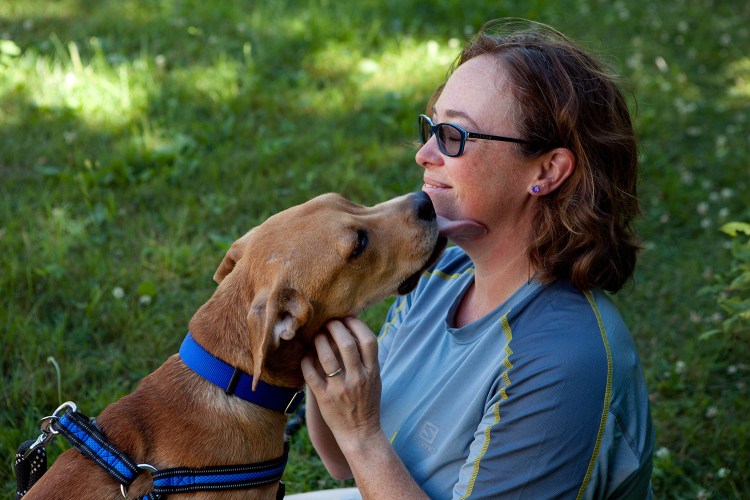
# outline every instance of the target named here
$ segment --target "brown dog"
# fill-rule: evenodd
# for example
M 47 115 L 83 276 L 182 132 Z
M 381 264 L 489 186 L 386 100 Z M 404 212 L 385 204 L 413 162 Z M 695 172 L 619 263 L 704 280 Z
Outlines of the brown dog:
M 354 204 L 337 194 L 326 194 L 277 214 L 233 243 L 213 277 L 219 284 L 212 297 L 196 312 L 189 324 L 192 337 L 212 355 L 253 376 L 253 385 L 259 380 L 278 387 L 298 389 L 304 385 L 299 362 L 310 347 L 312 338 L 330 319 L 359 314 L 364 308 L 394 293 L 406 293 L 414 287 L 422 271 L 436 259 L 446 241 L 439 237 L 434 210 L 428 197 L 421 192 L 403 196 L 370 208 Z M 199 468 L 251 463 L 274 459 L 282 455 L 286 416 L 283 412 L 266 409 L 232 396 L 193 372 L 176 353 L 155 371 L 143 379 L 136 391 L 107 407 L 96 421 L 107 439 L 139 464 L 147 463 L 160 470 L 173 467 Z M 121 498 L 120 485 L 92 461 L 75 450 L 67 450 L 24 498 L 28 500 L 87 498 L 99 500 Z M 275 498 L 279 485 L 275 483 L 253 489 L 170 495 L 170 499 L 220 498 L 224 499 Z M 138 498 L 152 489 L 149 473 L 142 473 L 129 488 L 128 498 Z

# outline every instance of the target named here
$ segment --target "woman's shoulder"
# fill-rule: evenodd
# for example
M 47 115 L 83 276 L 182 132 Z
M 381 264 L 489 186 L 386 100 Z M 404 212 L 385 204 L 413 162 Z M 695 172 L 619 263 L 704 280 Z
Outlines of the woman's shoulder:
M 608 374 L 614 377 L 616 386 L 619 379 L 628 379 L 639 371 L 638 353 L 629 329 L 613 302 L 605 292 L 598 290 L 581 292 L 567 282 L 557 282 L 548 286 L 531 301 L 523 311 L 518 311 L 515 320 L 511 318 L 510 324 L 514 327 L 514 343 L 519 352 L 539 354 L 538 361 L 551 367 L 558 373 L 574 374 L 582 380 L 595 385 L 604 383 Z

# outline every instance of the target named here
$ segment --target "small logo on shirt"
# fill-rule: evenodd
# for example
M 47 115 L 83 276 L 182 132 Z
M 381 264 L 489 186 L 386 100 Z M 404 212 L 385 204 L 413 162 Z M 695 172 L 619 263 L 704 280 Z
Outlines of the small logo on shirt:
M 439 427 L 428 421 L 424 423 L 420 432 L 420 439 L 427 444 L 431 445 L 434 441 L 439 431 Z
M 433 444 L 439 432 L 439 427 L 428 421 L 424 421 L 418 435 L 411 438 L 413 442 L 414 442 L 427 452 L 431 454 L 437 454 L 438 449 L 433 446 Z

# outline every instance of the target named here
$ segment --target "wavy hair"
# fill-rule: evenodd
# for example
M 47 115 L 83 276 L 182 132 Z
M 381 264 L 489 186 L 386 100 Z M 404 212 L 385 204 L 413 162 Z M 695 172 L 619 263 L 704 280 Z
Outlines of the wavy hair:
M 557 30 L 541 24 L 518 20 L 501 20 L 488 22 L 466 45 L 456 60 L 449 74 L 469 59 L 484 54 L 496 56 L 509 80 L 516 107 L 515 111 L 521 136 L 529 140 L 530 144 L 517 145 L 519 153 L 528 157 L 536 157 L 559 146 L 569 149 L 576 157 L 576 166 L 570 177 L 554 192 L 539 198 L 540 206 L 533 223 L 528 257 L 538 271 L 538 278 L 546 283 L 567 278 L 580 290 L 599 288 L 616 293 L 632 276 L 641 243 L 633 227 L 634 219 L 641 213 L 636 193 L 638 153 L 636 138 L 626 101 L 610 68 L 584 51 Z

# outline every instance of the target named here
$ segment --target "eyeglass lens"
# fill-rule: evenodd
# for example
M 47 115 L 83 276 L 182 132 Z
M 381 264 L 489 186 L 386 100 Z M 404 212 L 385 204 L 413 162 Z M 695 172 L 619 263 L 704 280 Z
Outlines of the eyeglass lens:
M 461 151 L 462 135 L 460 130 L 450 124 L 438 124 L 436 127 L 438 145 L 442 152 L 448 155 L 456 155 Z M 433 131 L 433 127 L 432 123 L 423 117 L 420 117 L 420 138 L 423 145 L 431 138 Z

